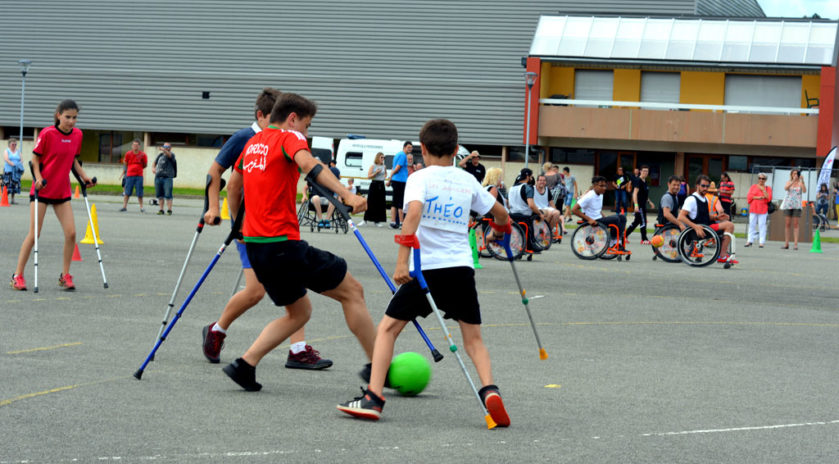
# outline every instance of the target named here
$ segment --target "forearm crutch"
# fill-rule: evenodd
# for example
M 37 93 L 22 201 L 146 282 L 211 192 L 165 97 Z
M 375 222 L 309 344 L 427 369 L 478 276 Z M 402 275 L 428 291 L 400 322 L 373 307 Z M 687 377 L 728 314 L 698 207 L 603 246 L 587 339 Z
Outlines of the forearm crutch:
M 34 217 L 34 293 L 38 293 L 39 290 L 38 285 L 38 242 L 39 238 L 38 223 L 39 216 L 38 212 L 39 208 L 39 188 L 33 188 L 34 194 L 34 204 L 35 208 Z M 35 176 L 33 164 L 30 160 L 29 165 L 33 180 L 33 187 L 37 180 Z M 41 184 L 41 188 L 45 187 L 47 182 L 46 179 L 42 179 Z
M 414 270 L 410 275 L 417 280 L 429 304 L 439 323 L 449 345 L 449 350 L 454 353 L 463 373 L 466 378 L 478 401 L 486 422 L 488 429 L 492 429 L 497 426 L 488 411 L 462 359 L 440 312 L 436 305 L 421 271 L 421 260 L 419 242 L 416 235 L 404 236 L 406 235 L 395 235 L 395 242 L 400 245 L 410 247 L 413 254 Z
M 167 308 L 156 339 L 160 339 L 166 327 L 171 312 L 174 306 L 174 302 L 182 282 L 182 279 L 188 266 L 192 253 L 205 224 L 204 214 L 206 213 L 209 207 L 209 201 L 208 192 L 212 178 L 208 173 L 206 181 L 204 200 L 204 207 L 196 229 L 174 289 L 167 306 Z M 220 178 L 220 185 L 219 190 L 223 189 L 225 185 L 225 180 Z M 221 218 L 216 218 L 214 224 L 218 224 Z
M 107 289 L 109 286 L 105 273 L 98 240 L 97 231 L 92 216 L 87 195 L 87 184 L 84 182 L 74 166 L 72 168 L 72 173 L 77 180 L 80 186 L 82 194 L 84 198 L 87 214 L 89 218 L 89 226 L 91 231 L 100 269 L 102 275 L 104 288 Z M 97 181 L 96 177 L 91 179 L 90 186 L 96 185 Z
M 333 193 L 318 184 L 315 179 L 321 169 L 316 168 L 311 170 L 307 177 L 308 181 L 318 192 L 323 197 L 328 199 L 342 215 L 345 219 L 363 248 L 390 289 L 393 294 L 397 289 L 387 274 L 353 222 L 347 208 L 344 204 L 334 197 Z M 435 362 L 438 362 L 443 359 L 443 355 L 436 349 L 419 324 L 414 318 L 412 322 L 429 349 Z
M 135 372 L 134 377 L 140 380 L 145 368 L 154 357 L 156 352 L 168 335 L 185 310 L 188 305 L 231 242 L 240 237 L 240 229 L 244 215 L 244 202 L 243 200 L 238 213 L 235 219 L 233 226 L 229 234 L 208 266 L 172 320 L 158 339 L 153 348 L 139 369 Z
M 545 360 L 549 357 L 542 345 L 533 319 L 528 304 L 529 300 L 526 296 L 526 292 L 522 285 L 514 262 L 513 255 L 510 245 L 510 233 L 505 233 L 502 243 L 507 253 L 512 269 L 522 300 L 521 300 L 525 308 L 534 334 L 536 339 L 539 350 L 539 356 L 540 360 Z

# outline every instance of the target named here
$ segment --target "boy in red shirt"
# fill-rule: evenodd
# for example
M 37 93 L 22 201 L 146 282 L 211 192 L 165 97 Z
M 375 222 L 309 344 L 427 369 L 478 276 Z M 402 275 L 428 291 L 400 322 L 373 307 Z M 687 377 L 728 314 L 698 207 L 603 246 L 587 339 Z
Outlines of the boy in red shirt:
M 340 302 L 349 328 L 359 340 L 369 359 L 372 355 L 375 329 L 364 300 L 361 284 L 347 270 L 347 264 L 342 258 L 310 246 L 300 238 L 296 209 L 296 198 L 299 175 L 315 169 L 317 182 L 337 194 L 357 213 L 366 209 L 366 199 L 349 192 L 331 172 L 312 156 L 305 138 L 317 108 L 314 103 L 297 94 L 283 94 L 272 110 L 269 126 L 249 140 L 235 165 L 228 188 L 229 202 L 239 204 L 244 184 L 245 212 L 243 236 L 250 262 L 257 277 L 274 303 L 286 307 L 287 315 L 268 324 L 245 354 L 222 370 L 246 391 L 259 391 L 262 385 L 255 381 L 255 367 L 262 358 L 308 321 L 313 307 L 306 293 L 309 289 Z
M 124 172 L 125 180 L 124 201 L 123 208 L 119 211 L 126 212 L 129 199 L 133 188 L 139 200 L 140 212 L 144 212 L 143 205 L 143 171 L 147 165 L 147 155 L 140 150 L 141 143 L 139 139 L 135 139 L 132 143 L 132 150 L 126 153 L 123 159 L 123 163 L 126 167 Z

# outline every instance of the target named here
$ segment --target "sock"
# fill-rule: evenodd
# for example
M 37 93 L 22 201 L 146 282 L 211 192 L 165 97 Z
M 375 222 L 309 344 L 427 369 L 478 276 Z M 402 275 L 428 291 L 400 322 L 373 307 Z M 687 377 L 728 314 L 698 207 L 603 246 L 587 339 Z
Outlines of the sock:
M 213 327 L 212 326 L 211 331 L 218 332 L 223 333 L 221 334 L 226 334 L 226 330 L 225 330 L 218 325 L 218 323 L 215 323 Z
M 300 341 L 302 342 L 293 343 L 290 348 L 291 352 L 294 354 L 298 354 L 306 350 L 306 345 L 305 341 Z

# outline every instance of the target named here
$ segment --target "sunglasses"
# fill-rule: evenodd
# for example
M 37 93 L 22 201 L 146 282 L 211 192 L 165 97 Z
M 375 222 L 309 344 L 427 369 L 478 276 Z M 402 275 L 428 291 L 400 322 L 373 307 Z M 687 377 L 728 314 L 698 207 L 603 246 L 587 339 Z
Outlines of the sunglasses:
M 699 184 L 699 187 L 704 188 L 708 188 L 710 184 Z
M 767 177 L 758 177 L 758 180 L 767 180 Z

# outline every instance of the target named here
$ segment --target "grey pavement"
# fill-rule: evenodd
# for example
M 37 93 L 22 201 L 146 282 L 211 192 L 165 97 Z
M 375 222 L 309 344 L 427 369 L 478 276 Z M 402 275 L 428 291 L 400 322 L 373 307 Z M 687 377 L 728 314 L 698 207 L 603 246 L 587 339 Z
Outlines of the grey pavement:
M 91 196 L 97 206 L 104 264 L 111 288 L 104 289 L 92 245 L 80 246 L 84 261 L 71 267 L 79 290 L 70 294 L 57 288 L 62 238 L 56 219 L 49 211 L 40 244 L 40 293 L 0 291 L 0 463 L 143 462 L 427 462 L 774 463 L 839 461 L 839 374 L 838 245 L 823 243 L 824 254 L 780 250 L 778 242 L 737 251 L 741 264 L 728 271 L 717 265 L 699 269 L 652 260 L 649 248 L 634 243 L 630 262 L 577 260 L 565 242 L 517 266 L 530 298 L 530 307 L 549 358 L 542 362 L 507 262 L 484 259 L 476 275 L 484 320 L 484 337 L 492 355 L 494 373 L 512 420 L 511 428 L 488 431 L 476 401 L 433 317 L 420 322 L 445 359 L 433 367 L 433 379 L 416 399 L 388 395 L 382 421 L 373 424 L 343 416 L 334 405 L 358 395 L 364 354 L 346 327 L 338 304 L 316 294 L 306 340 L 336 364 L 324 372 L 285 370 L 287 344 L 265 358 L 256 371 L 264 390 L 246 394 L 223 374 L 220 368 L 241 354 L 269 321 L 285 312 L 265 300 L 232 325 L 220 365 L 208 364 L 200 349 L 200 328 L 216 319 L 232 291 L 239 268 L 235 249 L 228 249 L 139 381 L 132 377 L 152 347 L 197 223 L 201 201 L 176 199 L 173 217 L 138 213 L 135 201 L 124 214 L 118 197 Z M 345 257 L 353 274 L 362 282 L 374 322 L 381 317 L 391 294 L 352 234 L 304 232 L 304 240 Z M 8 280 L 27 227 L 27 205 L 0 209 L 0 269 Z M 223 241 L 227 227 L 208 228 L 202 233 L 175 304 L 178 308 Z M 389 272 L 397 255 L 391 229 L 362 227 L 362 233 Z M 428 350 L 410 325 L 397 342 L 396 352 Z M 79 241 L 83 236 L 87 219 L 82 200 L 73 200 Z M 33 276 L 31 259 L 25 273 L 31 289 Z

